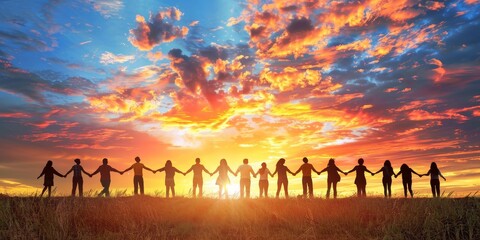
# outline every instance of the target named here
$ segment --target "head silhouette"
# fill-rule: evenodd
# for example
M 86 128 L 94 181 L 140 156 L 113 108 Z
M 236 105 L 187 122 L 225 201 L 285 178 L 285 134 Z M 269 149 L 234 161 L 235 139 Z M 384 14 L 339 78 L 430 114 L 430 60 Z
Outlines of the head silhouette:
M 165 164 L 165 168 L 171 168 L 172 167 L 172 163 L 171 160 L 167 160 Z
M 266 163 L 264 162 L 262 162 L 261 166 L 263 167 L 261 168 L 266 168 Z
M 363 157 L 362 159 L 361 157 L 359 160 L 358 158 L 358 163 L 359 165 L 363 165 L 364 161 Z
M 244 158 L 246 159 L 243 159 L 243 163 L 246 164 L 248 164 L 248 159 Z
M 50 160 L 48 160 L 46 164 L 46 167 L 50 167 L 49 168 L 53 166 L 53 162 Z
M 305 157 L 302 159 L 304 163 L 308 163 L 308 159 L 309 158 Z
M 330 158 L 328 164 L 328 166 L 334 166 L 335 164 L 335 160 L 332 158 Z
M 227 166 L 227 163 L 225 159 L 221 159 L 220 162 L 220 166 L 225 167 Z
M 439 170 L 436 163 L 434 162 L 432 162 L 431 165 L 430 170 L 435 173 L 438 174 Z
M 408 165 L 406 164 L 402 164 L 400 168 L 402 172 L 407 172 L 409 169 Z
M 136 156 L 138 157 L 135 157 L 135 160 L 137 163 L 141 161 L 140 157 Z
M 261 168 L 260 168 L 259 172 L 261 173 L 259 174 L 264 174 L 264 173 L 266 170 L 266 163 L 264 162 L 262 162 L 261 166 L 263 167 Z
M 82 161 L 78 158 L 73 161 L 77 164 L 80 164 L 81 162 Z
M 388 160 L 387 159 L 384 163 L 384 168 L 389 170 L 391 174 L 393 171 L 393 167 L 392 169 L 391 162 Z
M 104 165 L 108 164 L 108 160 L 109 159 L 105 158 L 102 160 Z
M 283 158 L 281 158 L 277 161 L 276 166 L 277 168 L 284 165 L 286 160 Z
M 196 158 L 195 161 L 198 165 L 200 162 L 200 158 Z

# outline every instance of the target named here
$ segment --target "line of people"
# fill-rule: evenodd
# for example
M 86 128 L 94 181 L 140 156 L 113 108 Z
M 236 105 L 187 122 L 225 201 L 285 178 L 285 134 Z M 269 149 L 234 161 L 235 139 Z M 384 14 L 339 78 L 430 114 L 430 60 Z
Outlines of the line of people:
M 200 162 L 199 158 L 195 158 L 195 163 L 185 173 L 174 167 L 171 160 L 167 161 L 164 167 L 154 170 L 140 163 L 141 159 L 137 156 L 133 165 L 122 172 L 108 165 L 108 159 L 104 158 L 103 163 L 97 170 L 90 174 L 83 169 L 80 159 L 74 159 L 75 164 L 64 176 L 53 168 L 53 162 L 49 160 L 38 178 L 44 176 L 44 187 L 41 196 L 48 190 L 48 196 L 51 196 L 51 188 L 54 184 L 54 175 L 65 178 L 73 171 L 72 186 L 72 196 L 76 196 L 77 186 L 79 191 L 79 196 L 83 196 L 83 183 L 82 172 L 90 177 L 100 173 L 100 180 L 103 190 L 97 195 L 109 197 L 111 180 L 110 173 L 114 172 L 122 174 L 133 169 L 134 195 L 144 194 L 143 168 L 154 173 L 159 172 L 165 172 L 166 197 L 175 197 L 175 184 L 174 177 L 176 172 L 185 175 L 193 171 L 193 197 L 202 197 L 203 191 L 203 171 L 211 176 L 218 173 L 216 183 L 219 187 L 218 196 L 228 198 L 228 190 L 227 186 L 230 182 L 229 173 L 235 176 L 240 175 L 240 198 L 250 198 L 251 175 L 255 178 L 259 176 L 260 197 L 268 197 L 269 176 L 273 177 L 277 175 L 277 186 L 276 197 L 278 198 L 283 187 L 285 197 L 288 198 L 288 181 L 287 172 L 294 176 L 302 172 L 302 180 L 303 196 L 313 198 L 313 188 L 312 171 L 320 175 L 327 171 L 327 187 L 326 198 L 330 198 L 330 192 L 333 187 L 333 197 L 337 198 L 337 185 L 341 178 L 339 173 L 346 175 L 352 172 L 356 172 L 356 177 L 354 182 L 357 187 L 357 197 L 366 197 L 366 182 L 365 171 L 373 175 L 383 172 L 382 182 L 385 197 L 391 197 L 392 175 L 396 178 L 401 174 L 405 197 L 407 197 L 407 190 L 413 198 L 412 183 L 412 173 L 420 177 L 425 176 L 431 176 L 431 188 L 433 197 L 440 197 L 440 178 L 447 179 L 442 175 L 435 162 L 432 162 L 429 171 L 425 174 L 419 174 L 405 164 L 401 165 L 399 173 L 395 174 L 390 161 L 386 160 L 383 167 L 375 173 L 367 169 L 362 158 L 358 159 L 358 165 L 348 172 L 344 172 L 337 167 L 333 158 L 329 160 L 327 166 L 322 171 L 317 171 L 312 164 L 308 163 L 308 158 L 304 157 L 303 163 L 296 172 L 292 172 L 285 164 L 285 158 L 278 159 L 273 173 L 268 169 L 265 162 L 261 163 L 261 168 L 255 172 L 246 158 L 234 173 L 225 159 L 221 159 L 218 167 L 212 172 L 208 171 Z M 197 196 L 197 187 L 199 191 Z

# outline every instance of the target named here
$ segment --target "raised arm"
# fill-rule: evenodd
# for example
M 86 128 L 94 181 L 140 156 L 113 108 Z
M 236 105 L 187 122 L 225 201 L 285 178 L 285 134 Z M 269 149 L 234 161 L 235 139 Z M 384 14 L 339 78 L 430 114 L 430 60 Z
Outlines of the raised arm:
M 320 174 L 327 171 L 328 170 L 328 166 L 327 168 L 325 168 L 318 173 L 319 176 Z
M 165 171 L 165 167 L 163 167 L 161 168 L 154 171 L 155 172 L 160 172 Z
M 421 177 L 423 176 L 419 174 L 412 169 L 410 167 L 411 172 L 415 174 L 420 177 Z
M 144 165 L 143 168 L 147 170 L 152 172 L 152 173 L 155 171 L 149 168 Z M 125 172 L 125 171 L 124 170 L 124 172 Z
M 298 174 L 302 169 L 303 165 L 301 165 L 298 170 L 294 173 L 291 173 L 294 175 Z M 288 170 L 291 174 L 290 170 L 289 171 L 287 167 L 287 172 Z
M 91 174 L 91 176 L 93 176 L 100 172 L 100 166 L 96 171 Z
M 425 174 L 420 174 L 423 176 L 429 176 L 431 174 L 431 170 L 430 170 Z M 412 171 L 413 171 L 413 170 L 412 169 Z
M 132 166 L 124 170 L 123 173 L 127 172 L 133 169 L 133 164 Z
M 341 172 L 341 173 L 346 174 L 345 172 L 341 170 L 337 167 L 336 166 L 336 171 Z
M 289 168 L 285 166 L 287 172 L 288 172 L 293 175 L 294 175 L 296 174 L 292 172 L 292 170 L 291 172 Z
M 194 166 L 193 166 L 185 172 L 185 175 L 191 172 L 192 171 L 193 171 Z M 204 171 L 204 168 L 203 169 Z
M 348 174 L 356 170 L 356 167 L 353 168 L 353 169 L 345 173 Z
M 58 172 L 53 168 L 52 169 L 54 174 L 60 177 L 64 177 L 64 175 L 63 175 Z
M 381 169 L 374 173 L 375 174 L 379 173 L 383 171 L 383 166 Z
M 183 172 L 174 167 L 175 168 L 173 168 L 175 172 L 185 175 Z
M 69 173 L 71 173 L 73 171 L 73 167 L 68 171 L 67 172 L 64 176 L 67 177 Z M 83 172 L 83 169 L 82 170 Z M 87 173 L 87 175 L 88 175 L 88 174 Z
M 211 175 L 212 175 L 214 174 L 209 171 L 203 166 L 202 165 L 202 170 L 208 174 Z
M 312 171 L 313 171 L 318 174 L 320 174 L 320 172 L 316 170 L 314 166 L 312 164 Z
M 123 175 L 123 172 L 120 171 L 112 167 L 110 167 L 110 170 L 114 172 L 116 172 L 122 175 Z
M 44 175 L 45 173 L 45 168 L 44 168 L 41 173 L 37 178 L 38 179 Z
M 442 175 L 440 171 L 439 172 L 439 176 L 441 176 L 444 180 L 445 182 L 446 180 L 446 178 Z
M 212 171 L 211 175 L 218 173 L 216 172 L 220 172 L 219 171 L 220 166 L 218 167 L 217 168 L 213 173 Z

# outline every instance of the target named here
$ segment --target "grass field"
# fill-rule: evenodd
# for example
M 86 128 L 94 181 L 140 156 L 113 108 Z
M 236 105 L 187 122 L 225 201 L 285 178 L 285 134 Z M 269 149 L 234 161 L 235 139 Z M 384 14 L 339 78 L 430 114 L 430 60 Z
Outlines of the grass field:
M 480 198 L 399 199 L 368 198 L 364 199 L 348 198 L 335 200 L 271 199 L 236 200 L 196 199 L 183 198 L 167 199 L 152 197 L 78 198 L 58 197 L 54 198 L 16 197 L 0 197 L 0 239 L 480 239 Z

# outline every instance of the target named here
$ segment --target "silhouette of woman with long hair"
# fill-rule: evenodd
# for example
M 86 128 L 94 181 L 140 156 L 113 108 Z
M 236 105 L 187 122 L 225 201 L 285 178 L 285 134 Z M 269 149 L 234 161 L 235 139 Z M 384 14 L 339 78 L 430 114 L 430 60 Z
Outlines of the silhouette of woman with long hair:
M 324 172 L 327 172 L 328 175 L 327 180 L 327 189 L 326 198 L 328 199 L 330 195 L 330 191 L 332 186 L 333 186 L 333 192 L 334 198 L 337 198 L 337 184 L 340 180 L 341 178 L 338 172 L 345 174 L 345 172 L 344 172 L 338 168 L 335 164 L 335 160 L 332 158 L 330 158 L 326 168 L 320 171 L 318 174 L 319 175 Z
M 354 171 L 356 171 L 356 174 L 355 183 L 357 187 L 357 196 L 360 197 L 366 197 L 366 184 L 365 172 L 370 172 L 373 176 L 373 173 L 366 168 L 363 164 L 365 159 L 361 158 L 357 161 L 359 165 L 356 166 L 351 170 L 345 173 L 345 175 Z
M 40 175 L 36 178 L 38 179 L 43 176 L 44 176 L 44 187 L 40 196 L 41 198 L 47 189 L 48 189 L 48 197 L 52 196 L 51 195 L 51 187 L 54 186 L 54 175 L 56 175 L 60 177 L 65 177 L 65 176 L 57 172 L 53 167 L 53 162 L 50 160 L 48 160 Z
M 278 162 L 276 164 L 276 168 L 273 174 L 272 173 L 272 177 L 276 174 L 278 173 L 277 187 L 276 198 L 279 198 L 279 195 L 281 190 L 282 184 L 284 189 L 285 194 L 285 198 L 288 198 L 288 178 L 286 173 L 288 172 L 293 175 L 295 174 L 291 171 L 284 165 L 286 161 L 284 158 L 280 158 Z
M 404 191 L 404 196 L 407 197 L 407 188 L 409 192 L 412 198 L 413 198 L 412 183 L 412 173 L 416 174 L 417 176 L 422 177 L 422 175 L 420 175 L 417 173 L 406 164 L 402 164 L 400 168 L 400 170 L 395 176 L 396 179 L 401 173 L 402 175 L 402 180 Z
M 264 162 L 263 161 L 261 165 L 262 167 L 257 171 L 256 175 L 260 175 L 259 182 L 260 198 L 264 197 L 268 198 L 268 190 L 269 184 L 268 177 L 269 175 L 273 177 L 273 175 L 267 167 L 266 163 Z
M 153 172 L 153 173 L 166 171 L 165 172 L 165 178 L 166 194 L 166 198 L 169 198 L 170 193 L 170 189 L 172 193 L 172 198 L 176 197 L 175 196 L 175 186 L 174 177 L 176 172 L 185 175 L 185 174 L 177 169 L 178 168 L 173 167 L 172 162 L 171 160 L 167 160 L 164 167 L 157 170 Z
M 421 175 L 423 176 L 427 176 L 430 175 L 431 177 L 430 183 L 431 187 L 431 192 L 432 190 L 433 197 L 440 197 L 440 182 L 439 177 L 442 177 L 446 182 L 446 178 L 442 175 L 435 162 L 432 162 L 429 171 L 425 174 Z
M 387 159 L 384 163 L 384 165 L 381 169 L 374 173 L 374 175 L 380 172 L 383 172 L 382 185 L 383 183 L 384 192 L 384 196 L 387 197 L 391 197 L 391 193 L 392 177 L 395 174 L 391 165 L 391 162 L 388 160 Z
M 79 195 L 81 197 L 83 197 L 83 181 L 82 172 L 91 177 L 91 175 L 83 169 L 83 167 L 79 164 L 81 164 L 81 160 L 77 158 L 73 161 L 76 163 L 65 175 L 66 178 L 73 170 L 72 187 L 72 197 L 74 197 L 76 192 L 77 187 L 78 185 Z
M 236 176 L 234 172 L 232 171 L 228 165 L 226 160 L 221 158 L 220 163 L 220 164 L 217 168 L 212 174 L 212 175 L 217 173 L 218 171 L 219 175 L 215 183 L 219 186 L 219 200 L 222 196 L 222 192 L 225 191 L 225 198 L 228 198 L 228 191 L 227 186 L 230 182 L 230 180 L 228 176 L 228 172 Z

